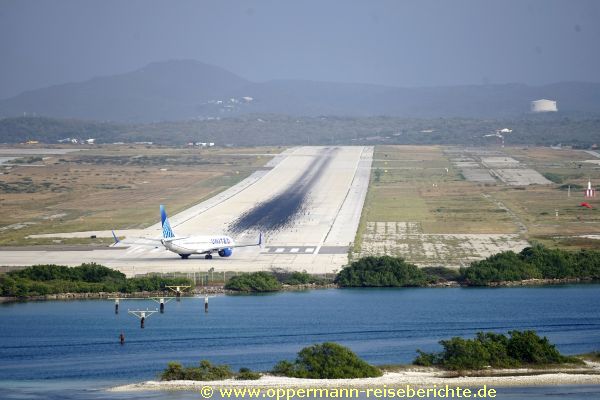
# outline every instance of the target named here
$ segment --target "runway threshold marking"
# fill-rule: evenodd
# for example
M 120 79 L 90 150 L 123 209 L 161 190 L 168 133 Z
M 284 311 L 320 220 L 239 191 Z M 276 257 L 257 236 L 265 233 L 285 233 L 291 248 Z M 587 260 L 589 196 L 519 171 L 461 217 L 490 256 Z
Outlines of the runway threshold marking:
M 262 254 L 307 254 L 305 255 L 314 254 L 347 254 L 348 250 L 348 246 L 323 246 L 319 247 L 315 246 L 282 246 L 280 247 L 271 247 L 263 249 Z

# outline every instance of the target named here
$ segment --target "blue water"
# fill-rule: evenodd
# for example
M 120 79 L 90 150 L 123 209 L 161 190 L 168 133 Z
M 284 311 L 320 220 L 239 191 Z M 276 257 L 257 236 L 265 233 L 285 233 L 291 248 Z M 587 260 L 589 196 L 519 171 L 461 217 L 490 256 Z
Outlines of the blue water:
M 40 387 L 49 398 L 53 386 L 65 399 L 68 387 L 76 393 L 83 387 L 100 388 L 118 383 L 153 379 L 172 359 L 191 365 L 202 359 L 229 364 L 234 368 L 247 367 L 258 370 L 268 370 L 279 360 L 293 358 L 298 350 L 313 343 L 334 341 L 348 346 L 368 361 L 375 364 L 408 363 L 415 357 L 417 348 L 428 351 L 439 350 L 438 341 L 453 336 L 472 336 L 479 330 L 507 331 L 513 329 L 534 329 L 554 342 L 563 353 L 576 354 L 600 349 L 600 284 L 529 288 L 467 289 L 462 288 L 438 289 L 321 290 L 253 296 L 219 296 L 210 299 L 210 312 L 204 314 L 203 299 L 186 299 L 166 304 L 166 314 L 155 314 L 146 320 L 146 329 L 139 329 L 139 320 L 127 314 L 126 309 L 154 309 L 157 305 L 153 301 L 135 300 L 122 301 L 120 314 L 115 316 L 112 302 L 99 300 L 14 303 L 0 306 L 0 386 L 6 389 L 2 398 L 11 393 L 17 398 L 26 390 L 28 399 Z M 86 392 L 89 398 L 105 398 L 106 392 Z M 118 336 L 121 331 L 127 336 L 125 346 L 119 345 Z M 592 391 L 600 396 L 600 388 L 588 387 Z

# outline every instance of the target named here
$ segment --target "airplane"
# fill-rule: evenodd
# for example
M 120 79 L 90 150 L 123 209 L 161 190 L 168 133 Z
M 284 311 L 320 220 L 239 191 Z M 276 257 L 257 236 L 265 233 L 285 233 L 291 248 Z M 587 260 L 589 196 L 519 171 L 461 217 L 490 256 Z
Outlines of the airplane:
M 199 236 L 179 237 L 175 235 L 170 225 L 165 209 L 164 205 L 160 205 L 160 209 L 163 238 L 160 241 L 166 249 L 177 254 L 183 259 L 188 259 L 191 254 L 204 254 L 206 259 L 212 259 L 212 253 L 216 253 L 222 257 L 231 257 L 234 248 L 258 246 L 262 246 L 262 233 L 259 234 L 258 242 L 251 244 L 240 244 L 236 245 L 232 238 L 226 235 L 212 236 Z

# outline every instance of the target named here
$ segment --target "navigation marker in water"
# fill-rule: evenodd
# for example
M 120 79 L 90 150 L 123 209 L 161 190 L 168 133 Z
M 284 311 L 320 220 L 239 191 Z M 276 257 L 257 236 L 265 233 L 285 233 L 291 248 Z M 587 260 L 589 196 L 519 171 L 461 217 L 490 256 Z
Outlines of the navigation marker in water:
M 191 288 L 191 286 L 187 285 L 182 285 L 178 286 L 164 286 L 167 288 L 175 292 L 176 294 L 177 301 L 180 301 L 181 294 L 183 290 L 185 290 L 189 288 Z
M 149 298 L 158 303 L 159 303 L 160 307 L 160 313 L 164 313 L 165 305 L 167 303 L 175 298 L 176 297 L 159 297 L 161 298 L 155 297 L 154 297 Z
M 149 317 L 153 314 L 158 312 L 158 309 L 153 310 L 149 310 L 148 309 L 144 310 L 128 310 L 128 313 L 137 317 L 140 319 L 140 328 L 144 329 L 145 317 Z

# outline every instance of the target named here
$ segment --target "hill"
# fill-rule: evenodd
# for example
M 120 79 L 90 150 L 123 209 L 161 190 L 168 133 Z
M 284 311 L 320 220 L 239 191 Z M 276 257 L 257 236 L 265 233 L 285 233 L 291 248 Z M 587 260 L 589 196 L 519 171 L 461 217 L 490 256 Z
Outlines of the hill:
M 542 98 L 557 99 L 560 111 L 569 114 L 597 113 L 600 108 L 600 83 L 566 82 L 542 86 L 530 86 L 519 84 L 407 88 L 399 88 L 365 84 L 283 80 L 276 80 L 259 83 L 251 82 L 224 69 L 191 60 L 179 60 L 154 63 L 135 71 L 123 74 L 96 78 L 84 82 L 64 84 L 27 92 L 0 102 L 0 117 L 21 116 L 25 113 L 49 117 L 136 123 L 237 116 L 245 114 L 282 114 L 294 116 L 317 116 L 322 115 L 360 117 L 378 116 L 382 115 L 405 118 L 463 117 L 468 118 L 502 118 L 520 116 L 528 112 L 530 101 Z
M 185 60 L 154 63 L 133 72 L 112 76 L 95 78 L 84 82 L 59 85 L 23 93 L 17 96 L 0 102 L 0 115 L 7 116 L 23 115 L 23 113 L 54 117 L 98 120 L 103 121 L 129 121 L 142 122 L 184 119 L 193 117 L 203 112 L 202 106 L 210 107 L 209 101 L 250 83 L 223 69 L 195 61 Z

